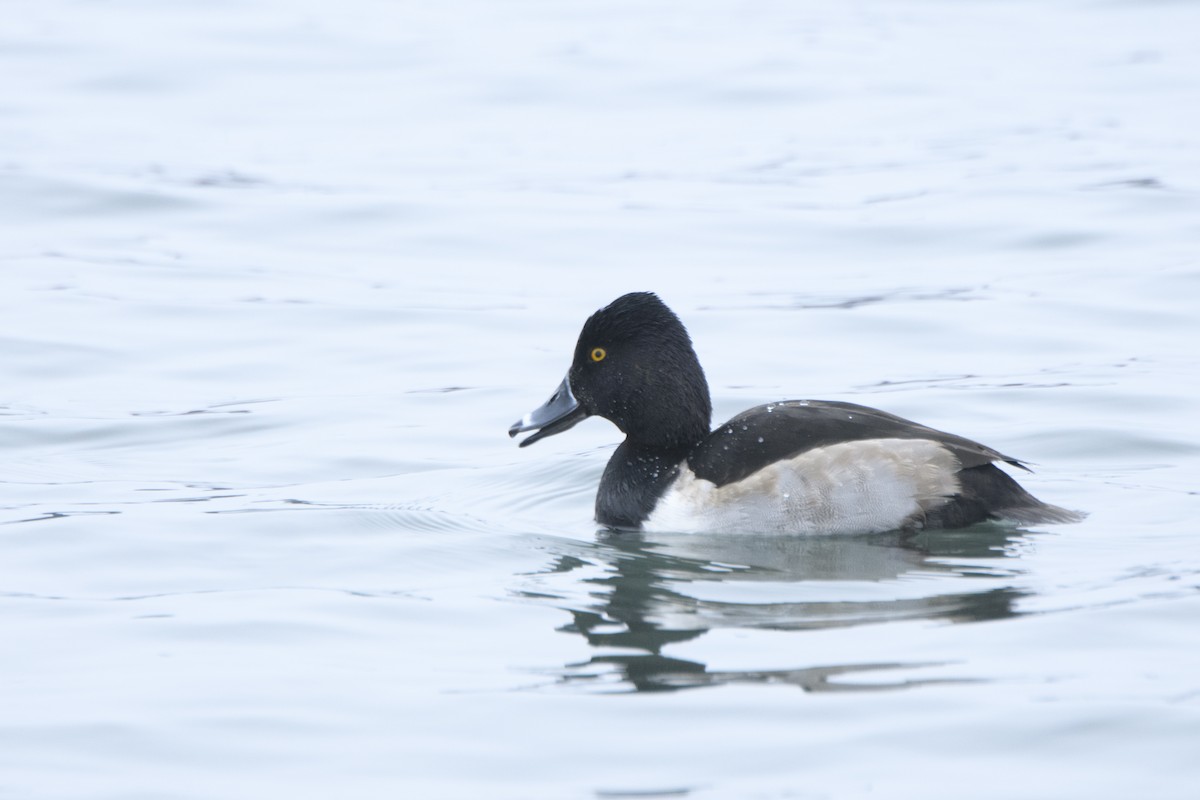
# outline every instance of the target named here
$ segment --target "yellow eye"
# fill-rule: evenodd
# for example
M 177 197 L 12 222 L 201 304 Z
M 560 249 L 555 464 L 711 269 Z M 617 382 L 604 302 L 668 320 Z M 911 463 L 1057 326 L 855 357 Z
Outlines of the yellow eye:
M 603 361 L 607 354 L 605 348 L 597 347 L 591 351 L 590 356 L 594 362 L 598 362 Z

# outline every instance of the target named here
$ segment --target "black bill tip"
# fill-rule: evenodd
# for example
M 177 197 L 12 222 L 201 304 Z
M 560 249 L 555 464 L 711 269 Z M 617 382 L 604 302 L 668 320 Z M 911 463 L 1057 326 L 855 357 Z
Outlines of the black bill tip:
M 508 433 L 510 438 L 527 431 L 535 431 L 532 435 L 519 442 L 519 447 L 525 447 L 541 439 L 567 430 L 589 415 L 579 404 L 571 390 L 569 378 L 565 378 L 547 402 L 523 417 L 510 427 Z

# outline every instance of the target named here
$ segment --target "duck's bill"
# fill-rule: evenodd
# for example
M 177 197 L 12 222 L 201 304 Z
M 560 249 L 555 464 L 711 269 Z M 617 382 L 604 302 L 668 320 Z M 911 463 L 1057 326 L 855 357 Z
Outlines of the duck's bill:
M 515 437 L 520 433 L 532 430 L 537 431 L 519 443 L 522 448 L 544 438 L 568 430 L 589 415 L 579 404 L 570 389 L 569 377 L 564 379 L 548 401 L 512 425 L 509 430 L 510 437 Z

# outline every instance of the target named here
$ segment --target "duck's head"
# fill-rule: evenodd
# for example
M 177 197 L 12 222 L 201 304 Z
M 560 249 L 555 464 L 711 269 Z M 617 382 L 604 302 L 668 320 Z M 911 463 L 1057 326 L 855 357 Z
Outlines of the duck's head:
M 589 416 L 600 416 L 613 422 L 632 441 L 642 445 L 669 449 L 691 446 L 709 433 L 711 402 L 705 377 L 687 332 L 678 317 L 652 292 L 626 294 L 592 315 L 583 326 L 567 376 L 548 401 L 511 426 L 509 436 L 532 430 L 536 432 L 519 443 L 522 447 L 568 429 Z

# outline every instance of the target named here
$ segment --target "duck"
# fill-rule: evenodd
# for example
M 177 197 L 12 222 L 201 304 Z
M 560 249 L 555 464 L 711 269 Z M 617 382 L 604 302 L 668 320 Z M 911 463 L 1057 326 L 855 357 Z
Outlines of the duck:
M 969 439 L 935 429 L 874 408 L 841 401 L 790 400 L 755 406 L 711 430 L 712 404 L 708 384 L 686 328 L 678 316 L 652 291 L 624 294 L 589 317 L 582 327 L 568 372 L 549 399 L 509 427 L 510 437 L 533 431 L 519 443 L 521 448 L 566 431 L 592 415 L 611 421 L 625 436 L 604 468 L 595 500 L 595 521 L 607 529 L 692 533 L 768 533 L 814 535 L 849 535 L 959 528 L 992 519 L 1024 524 L 1077 522 L 1082 515 L 1038 500 L 996 464 L 1031 471 L 1024 462 Z

